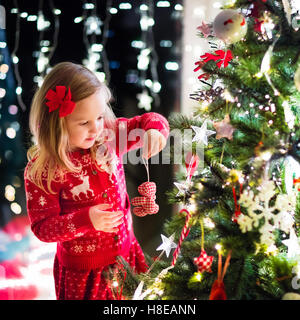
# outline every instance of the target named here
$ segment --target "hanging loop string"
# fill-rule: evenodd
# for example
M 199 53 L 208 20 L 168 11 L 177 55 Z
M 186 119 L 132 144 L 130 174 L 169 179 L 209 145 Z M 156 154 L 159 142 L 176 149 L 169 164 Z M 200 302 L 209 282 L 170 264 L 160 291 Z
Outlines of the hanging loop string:
M 204 250 L 204 228 L 203 219 L 200 220 L 201 230 L 201 250 Z
M 142 159 L 146 169 L 148 182 L 150 182 L 149 172 L 149 168 L 148 159 L 144 159 L 144 157 L 142 157 Z

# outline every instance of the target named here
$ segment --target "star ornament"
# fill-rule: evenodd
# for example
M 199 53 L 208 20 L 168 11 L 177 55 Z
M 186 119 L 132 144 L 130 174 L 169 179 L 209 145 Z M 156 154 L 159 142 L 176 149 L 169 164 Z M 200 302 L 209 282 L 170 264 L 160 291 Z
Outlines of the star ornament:
M 212 272 L 211 267 L 211 266 L 213 262 L 214 257 L 212 256 L 208 256 L 206 252 L 202 248 L 200 256 L 196 258 L 194 258 L 194 262 L 197 266 L 200 273 L 207 271 L 208 272 Z
M 201 32 L 205 38 L 209 38 L 207 37 L 212 35 L 211 27 L 208 24 L 203 21 L 202 20 L 202 25 L 198 26 L 197 29 L 197 30 Z
M 199 142 L 199 141 L 206 145 L 208 144 L 208 140 L 207 138 L 212 135 L 216 133 L 216 132 L 211 130 L 207 130 L 207 120 L 205 120 L 201 127 L 193 126 L 191 126 L 193 130 L 194 130 L 196 134 L 192 140 L 192 142 Z
M 189 184 L 188 186 L 187 182 L 183 183 L 180 183 L 174 182 L 174 184 L 178 189 L 179 191 L 176 196 L 177 198 L 180 195 L 184 195 L 188 192 L 189 188 Z
M 230 140 L 232 140 L 233 136 L 233 133 L 235 129 L 230 123 L 230 118 L 229 114 L 226 114 L 225 118 L 222 121 L 218 122 L 214 122 L 213 125 L 214 127 L 217 131 L 216 139 L 226 138 Z
M 173 242 L 174 238 L 174 234 L 172 235 L 168 238 L 162 234 L 161 233 L 161 237 L 163 242 L 156 250 L 158 251 L 163 250 L 166 254 L 167 257 L 169 257 L 169 255 L 172 249 L 178 247 L 176 246 L 178 245 Z

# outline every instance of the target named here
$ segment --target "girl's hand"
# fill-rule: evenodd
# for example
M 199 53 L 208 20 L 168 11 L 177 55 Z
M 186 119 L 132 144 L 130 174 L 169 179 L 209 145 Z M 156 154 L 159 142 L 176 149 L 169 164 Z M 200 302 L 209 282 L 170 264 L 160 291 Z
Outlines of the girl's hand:
M 146 159 L 148 159 L 153 156 L 160 152 L 165 146 L 166 144 L 166 139 L 162 133 L 155 129 L 150 129 L 145 132 L 144 136 L 144 140 L 142 157 Z
M 123 217 L 124 215 L 122 211 L 107 211 L 108 209 L 112 207 L 112 205 L 110 204 L 100 204 L 94 206 L 89 209 L 89 216 L 92 223 L 94 227 L 97 231 L 109 232 L 110 233 L 118 232 L 118 226 L 123 223 Z

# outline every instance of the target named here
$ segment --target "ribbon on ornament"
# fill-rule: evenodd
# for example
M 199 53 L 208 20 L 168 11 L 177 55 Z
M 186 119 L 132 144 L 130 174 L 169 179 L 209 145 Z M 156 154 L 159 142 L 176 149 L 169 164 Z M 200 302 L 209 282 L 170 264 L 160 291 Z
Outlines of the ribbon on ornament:
M 222 271 L 222 256 L 220 252 L 218 252 L 218 277 L 214 282 L 211 291 L 210 295 L 209 300 L 227 300 L 227 299 L 224 282 L 223 281 L 224 278 L 231 258 L 231 249 L 225 261 L 223 272 Z

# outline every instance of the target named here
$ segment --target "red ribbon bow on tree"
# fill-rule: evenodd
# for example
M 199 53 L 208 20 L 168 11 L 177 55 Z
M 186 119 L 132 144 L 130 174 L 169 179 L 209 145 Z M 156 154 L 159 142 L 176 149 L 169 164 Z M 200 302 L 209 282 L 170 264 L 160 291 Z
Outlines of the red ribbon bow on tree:
M 56 92 L 51 89 L 47 91 L 46 97 L 49 101 L 46 102 L 46 104 L 49 108 L 49 112 L 51 112 L 59 108 L 59 117 L 61 118 L 67 116 L 67 115 L 72 113 L 75 107 L 75 103 L 71 99 L 71 94 L 70 89 L 69 87 L 68 91 L 66 95 L 66 87 L 64 86 L 56 86 Z
M 210 53 L 206 53 L 200 57 L 206 63 L 212 60 L 216 62 L 217 61 L 218 61 L 216 64 L 218 68 L 221 68 L 222 66 L 225 68 L 227 67 L 229 62 L 233 59 L 232 52 L 229 50 L 225 51 L 221 50 L 216 50 L 214 54 Z
M 194 64 L 198 66 L 194 69 L 194 72 L 196 72 L 202 68 L 206 63 L 212 60 L 215 61 L 218 68 L 224 67 L 225 68 L 227 67 L 229 63 L 233 58 L 232 52 L 229 50 L 225 51 L 223 50 L 217 50 L 213 53 L 215 54 L 209 53 L 205 53 L 204 55 L 200 56 L 201 60 L 198 61 Z M 198 78 L 200 81 L 203 77 L 206 81 L 207 80 L 209 79 L 210 75 L 209 73 L 204 73 L 198 76 Z

